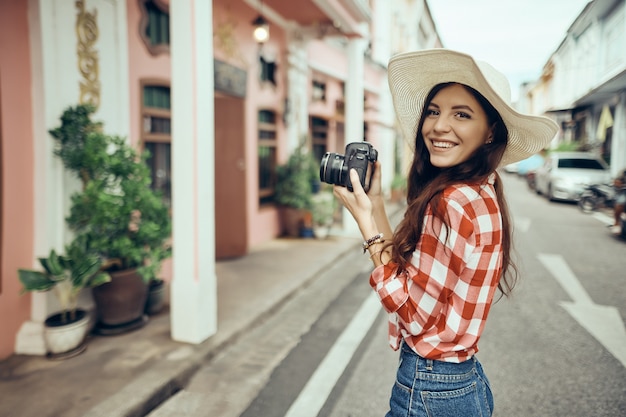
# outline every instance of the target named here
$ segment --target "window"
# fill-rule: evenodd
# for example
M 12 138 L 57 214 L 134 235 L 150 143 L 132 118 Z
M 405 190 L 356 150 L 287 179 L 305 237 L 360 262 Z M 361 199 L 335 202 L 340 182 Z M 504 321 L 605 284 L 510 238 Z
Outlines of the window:
M 329 125 L 327 120 L 321 118 L 315 117 L 311 117 L 312 146 L 313 155 L 316 160 L 321 160 L 326 152 L 327 148 L 327 141 Z
M 269 82 L 275 86 L 277 86 L 276 76 L 275 75 L 277 66 L 275 62 L 271 62 L 266 60 L 263 56 L 260 56 L 260 78 L 262 82 Z
M 578 169 L 601 170 L 605 170 L 605 168 L 600 161 L 594 159 L 580 158 L 567 158 L 563 159 L 559 159 L 558 164 L 558 168 L 571 168 Z
M 143 115 L 142 141 L 144 148 L 150 152 L 147 162 L 152 174 L 152 188 L 161 192 L 167 206 L 171 208 L 171 116 L 170 87 L 161 85 L 143 85 L 143 96 L 142 117 Z
M 258 114 L 258 136 L 259 194 L 259 205 L 266 205 L 274 202 L 274 188 L 276 181 L 276 164 L 277 136 L 276 113 L 269 110 L 261 110 Z
M 317 81 L 313 81 L 312 86 L 312 100 L 315 101 L 325 101 L 326 99 L 326 84 L 322 82 Z
M 335 103 L 335 111 L 336 115 L 343 116 L 345 115 L 345 102 L 346 86 L 344 82 L 342 82 L 341 85 L 341 98 L 336 100 Z
M 151 54 L 155 55 L 169 51 L 170 37 L 169 32 L 170 28 L 169 21 L 169 13 L 168 6 L 160 0 L 139 0 L 142 16 L 140 23 L 140 35 Z

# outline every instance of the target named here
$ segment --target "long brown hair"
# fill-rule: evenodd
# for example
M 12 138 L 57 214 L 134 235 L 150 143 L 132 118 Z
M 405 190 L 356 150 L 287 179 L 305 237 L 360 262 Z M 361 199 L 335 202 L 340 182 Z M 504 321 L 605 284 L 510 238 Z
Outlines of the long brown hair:
M 493 127 L 493 142 L 487 145 L 480 146 L 467 161 L 452 167 L 440 168 L 433 166 L 430 161 L 430 155 L 425 145 L 421 130 L 427 114 L 426 110 L 435 95 L 443 89 L 456 83 L 437 84 L 427 96 L 418 124 L 413 162 L 408 176 L 407 207 L 404 217 L 396 229 L 392 242 L 392 260 L 398 264 L 400 272 L 406 270 L 421 236 L 425 214 L 429 205 L 434 216 L 440 219 L 449 232 L 449 222 L 438 208 L 443 191 L 451 185 L 461 183 L 471 183 L 484 184 L 492 173 L 496 174 L 495 189 L 503 223 L 502 245 L 503 257 L 503 272 L 497 288 L 505 295 L 509 295 L 517 279 L 517 269 L 511 258 L 512 242 L 512 228 L 501 179 L 496 170 L 499 165 L 508 142 L 508 131 L 500 115 L 490 103 L 478 92 L 470 87 L 460 84 L 477 99 L 487 116 L 489 125 Z

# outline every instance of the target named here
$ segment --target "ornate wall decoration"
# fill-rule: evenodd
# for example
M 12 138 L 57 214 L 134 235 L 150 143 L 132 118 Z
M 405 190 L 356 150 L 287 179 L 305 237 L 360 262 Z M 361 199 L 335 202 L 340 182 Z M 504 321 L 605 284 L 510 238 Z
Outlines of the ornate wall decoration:
M 95 45 L 99 36 L 99 32 L 96 19 L 97 15 L 97 11 L 90 13 L 85 10 L 85 0 L 77 0 L 75 4 L 78 11 L 76 23 L 78 68 L 82 78 L 80 82 L 80 93 L 79 102 L 82 104 L 90 103 L 98 109 L 100 102 L 99 58 Z
M 224 53 L 229 60 L 233 60 L 242 64 L 245 69 L 249 66 L 243 55 L 238 41 L 235 35 L 237 26 L 237 22 L 228 11 L 228 16 L 216 25 L 214 29 L 214 33 L 215 47 Z

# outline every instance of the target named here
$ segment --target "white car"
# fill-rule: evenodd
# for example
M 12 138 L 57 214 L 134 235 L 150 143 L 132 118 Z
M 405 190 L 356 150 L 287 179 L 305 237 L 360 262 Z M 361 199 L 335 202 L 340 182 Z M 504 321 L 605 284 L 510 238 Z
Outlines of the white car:
M 543 165 L 536 170 L 535 187 L 537 193 L 544 195 L 552 201 L 556 200 L 569 201 L 577 201 L 587 185 L 594 184 L 603 184 L 611 182 L 611 176 L 608 165 L 599 157 L 591 153 L 583 152 L 553 152 L 547 156 Z

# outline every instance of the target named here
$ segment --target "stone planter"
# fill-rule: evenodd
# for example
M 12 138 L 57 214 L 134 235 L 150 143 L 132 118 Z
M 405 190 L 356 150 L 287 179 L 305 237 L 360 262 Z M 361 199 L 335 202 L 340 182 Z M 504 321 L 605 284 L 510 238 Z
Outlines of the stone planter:
M 44 323 L 44 339 L 48 354 L 49 359 L 63 359 L 75 356 L 83 352 L 86 348 L 85 339 L 89 329 L 89 316 L 85 310 L 76 310 L 77 319 L 70 323 L 63 324 L 61 320 L 62 312 L 49 316 Z
M 326 239 L 330 235 L 331 227 L 332 229 L 332 224 L 328 224 L 330 225 L 315 225 L 313 231 L 314 229 L 314 234 L 317 239 Z

